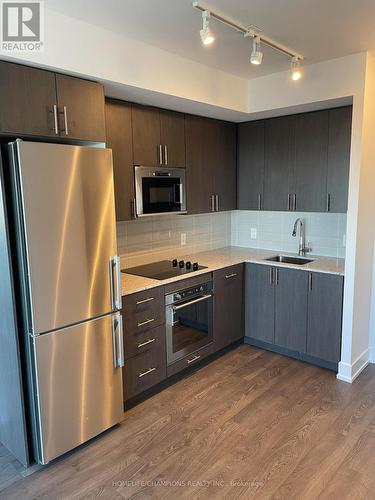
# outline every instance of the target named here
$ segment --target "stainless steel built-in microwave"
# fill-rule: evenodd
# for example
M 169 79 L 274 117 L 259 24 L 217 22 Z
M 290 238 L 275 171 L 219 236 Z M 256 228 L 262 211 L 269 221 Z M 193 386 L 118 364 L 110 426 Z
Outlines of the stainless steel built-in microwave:
M 153 215 L 178 214 L 182 214 L 186 213 L 186 194 L 185 169 L 181 168 L 147 167 L 145 166 L 135 166 L 135 188 L 136 216 L 141 217 Z

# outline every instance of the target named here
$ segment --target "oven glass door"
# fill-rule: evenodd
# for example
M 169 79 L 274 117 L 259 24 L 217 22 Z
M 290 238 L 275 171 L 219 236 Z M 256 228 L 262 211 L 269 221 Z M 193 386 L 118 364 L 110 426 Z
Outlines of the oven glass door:
M 182 199 L 181 180 L 179 177 L 159 176 L 161 177 L 156 176 L 152 177 L 142 177 L 142 184 L 143 214 L 148 214 L 168 212 L 177 212 L 182 211 Z
M 200 297 L 196 297 L 186 302 L 179 304 L 169 306 L 168 316 L 169 330 L 167 337 L 168 349 L 168 363 L 176 361 L 213 341 L 212 322 L 212 296 L 207 295 Z

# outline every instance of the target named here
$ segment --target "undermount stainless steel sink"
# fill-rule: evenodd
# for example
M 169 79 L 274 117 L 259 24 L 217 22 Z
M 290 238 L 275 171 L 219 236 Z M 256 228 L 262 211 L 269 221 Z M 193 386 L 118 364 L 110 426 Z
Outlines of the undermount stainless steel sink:
M 267 258 L 264 260 L 275 262 L 286 263 L 298 265 L 304 265 L 314 261 L 311 259 L 301 257 L 297 257 L 281 255 L 277 255 L 269 258 Z

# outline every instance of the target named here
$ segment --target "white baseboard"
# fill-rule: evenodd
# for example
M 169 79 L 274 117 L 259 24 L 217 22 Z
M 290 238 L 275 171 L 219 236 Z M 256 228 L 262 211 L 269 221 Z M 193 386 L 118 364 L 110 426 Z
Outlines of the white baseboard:
M 354 362 L 353 364 L 343 363 L 345 362 L 340 362 L 338 366 L 338 370 L 337 379 L 348 383 L 352 383 L 370 362 L 370 350 L 366 349 Z M 374 357 L 371 359 L 375 359 Z

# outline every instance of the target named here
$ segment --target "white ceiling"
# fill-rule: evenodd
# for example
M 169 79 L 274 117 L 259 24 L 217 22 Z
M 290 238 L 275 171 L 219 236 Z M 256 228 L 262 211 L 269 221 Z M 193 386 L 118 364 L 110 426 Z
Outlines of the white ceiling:
M 217 38 L 213 47 L 203 47 L 200 42 L 201 14 L 191 6 L 192 0 L 45 0 L 47 7 L 88 22 L 180 55 L 193 60 L 245 78 L 254 78 L 287 69 L 289 64 L 288 58 L 264 47 L 264 63 L 259 67 L 254 67 L 249 62 L 251 42 L 233 30 L 212 20 L 212 28 Z M 305 56 L 305 65 L 375 48 L 375 0 L 212 0 L 204 4 L 215 10 L 246 25 L 255 24 L 271 37 Z

